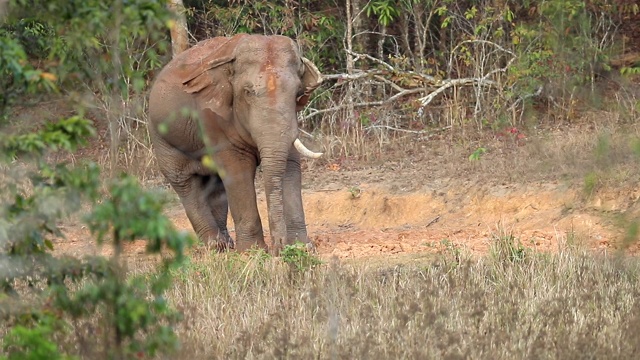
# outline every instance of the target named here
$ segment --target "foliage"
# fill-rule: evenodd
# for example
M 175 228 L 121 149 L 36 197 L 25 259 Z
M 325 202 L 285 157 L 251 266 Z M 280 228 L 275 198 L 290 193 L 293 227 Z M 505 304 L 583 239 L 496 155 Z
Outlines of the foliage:
M 290 265 L 292 269 L 294 269 L 299 272 L 304 272 L 321 264 L 323 262 L 318 257 L 310 253 L 309 250 L 304 243 L 297 242 L 294 244 L 285 246 L 280 254 L 283 262 Z
M 177 339 L 172 329 L 180 314 L 167 303 L 164 293 L 172 283 L 171 273 L 184 260 L 186 248 L 194 241 L 184 233 L 178 232 L 162 213 L 163 197 L 143 190 L 132 176 L 121 176 L 104 183 L 98 165 L 92 162 L 70 165 L 64 162 L 50 163 L 51 155 L 75 151 L 97 132 L 92 123 L 83 116 L 86 112 L 82 103 L 74 103 L 74 114 L 57 120 L 49 119 L 38 129 L 28 132 L 6 133 L 0 136 L 3 188 L 0 227 L 0 295 L 4 353 L 6 358 L 69 358 L 75 356 L 94 358 L 125 358 L 147 356 L 177 348 Z M 6 119 L 25 94 L 41 94 L 58 89 L 66 91 L 81 84 L 109 99 L 115 92 L 124 100 L 145 88 L 150 71 L 160 66 L 160 55 L 166 50 L 166 34 L 162 31 L 170 18 L 162 2 L 144 0 L 132 1 L 19 1 L 13 1 L 13 12 L 0 30 L 0 80 L 1 115 Z M 100 245 L 114 248 L 111 256 L 62 256 L 54 254 L 57 239 L 65 237 L 61 222 L 70 218 L 82 220 Z M 152 271 L 129 276 L 123 253 L 125 243 L 145 239 L 148 254 L 165 254 Z M 103 329 L 102 337 L 80 331 L 83 323 Z
M 137 0 L 133 1 L 113 0 L 106 1 L 94 0 L 87 1 L 47 0 L 16 0 L 15 12 L 12 18 L 29 19 L 28 26 L 19 26 L 25 20 L 19 20 L 15 25 L 9 22 L 8 27 L 14 29 L 13 35 L 27 51 L 33 57 L 43 61 L 42 65 L 58 76 L 60 82 L 71 81 L 79 81 L 98 87 L 103 91 L 120 91 L 125 97 L 131 91 L 140 91 L 144 88 L 149 71 L 159 68 L 162 63 L 160 55 L 166 52 L 168 44 L 165 28 L 170 19 L 170 13 L 162 2 L 151 0 Z
M 46 314 L 30 327 L 20 325 L 14 326 L 6 335 L 3 346 L 3 350 L 10 355 L 6 356 L 0 355 L 0 360 L 29 359 L 37 360 L 42 359 L 63 360 L 75 358 L 61 353 L 52 337 L 56 329 L 59 324 L 53 316 Z
M 525 81 L 523 90 L 532 92 L 537 87 L 550 84 L 571 91 L 572 87 L 586 84 L 594 78 L 599 69 L 611 70 L 607 64 L 607 47 L 611 41 L 610 34 L 614 26 L 611 17 L 605 12 L 591 14 L 584 1 L 570 0 L 555 0 L 541 3 L 537 10 L 539 15 L 538 22 L 534 23 L 521 22 L 514 27 L 512 34 L 512 41 L 521 59 L 516 65 L 512 74 Z
M 289 0 L 269 1 L 242 0 L 229 2 L 211 1 L 185 1 L 185 6 L 192 6 L 191 26 L 198 40 L 216 36 L 228 36 L 238 33 L 255 33 L 269 35 L 284 35 L 295 39 L 300 45 L 304 55 L 316 64 L 321 71 L 340 68 L 343 64 L 342 44 L 339 40 L 344 32 L 344 25 L 334 7 L 335 3 L 328 1 L 317 1 L 305 0 L 293 2 Z
M 361 197 L 363 191 L 359 186 L 355 185 L 356 186 L 351 186 L 348 190 L 349 194 L 351 195 L 351 199 L 356 199 Z
M 394 6 L 394 1 L 390 0 L 377 0 L 368 2 L 364 9 L 366 12 L 367 16 L 371 17 L 372 15 L 376 15 L 380 24 L 384 26 L 388 26 L 393 20 L 399 16 L 399 7 Z
M 469 160 L 472 161 L 478 161 L 487 151 L 487 149 L 483 147 L 478 147 L 471 155 L 470 153 Z
M 91 0 L 87 1 L 47 0 L 12 0 L 9 14 L 5 23 L 0 26 L 0 46 L 5 48 L 0 53 L 0 85 L 8 89 L 0 98 L 0 115 L 7 120 L 20 113 L 17 108 L 8 105 L 37 104 L 47 96 L 42 90 L 59 90 L 67 107 L 90 108 L 99 120 L 97 127 L 108 126 L 111 143 L 109 158 L 113 175 L 120 159 L 131 161 L 119 151 L 123 145 L 131 147 L 144 147 L 148 142 L 147 134 L 135 132 L 144 119 L 145 93 L 154 71 L 161 67 L 166 61 L 169 43 L 168 25 L 172 23 L 171 14 L 164 2 L 153 0 Z M 24 95 L 34 93 L 40 95 L 29 97 Z M 8 62 L 12 67 L 1 66 Z
M 27 181 L 17 176 L 6 179 L 5 184 L 11 195 L 0 210 L 4 218 L 0 228 L 0 252 L 6 265 L 1 273 L 4 310 L 2 316 L 10 331 L 4 346 L 10 357 L 30 356 L 44 350 L 49 355 L 73 353 L 72 348 L 65 349 L 46 340 L 56 328 L 66 328 L 78 321 L 97 321 L 113 333 L 94 345 L 94 355 L 124 357 L 137 353 L 153 356 L 157 351 L 175 349 L 177 342 L 171 326 L 180 315 L 169 306 L 163 294 L 171 284 L 171 270 L 181 264 L 187 246 L 193 241 L 186 234 L 178 232 L 163 214 L 161 197 L 143 190 L 134 178 L 125 176 L 113 180 L 107 187 L 108 197 L 100 196 L 102 184 L 98 167 L 94 164 L 72 168 L 64 164 L 52 167 L 40 157 L 53 149 L 72 150 L 94 131 L 89 122 L 78 116 L 45 126 L 41 131 L 23 135 L 6 136 L 2 144 L 3 153 L 10 155 L 4 160 L 38 158 L 33 167 L 27 171 Z M 89 257 L 53 256 L 54 239 L 63 236 L 59 222 L 76 212 L 84 206 L 91 208 L 84 220 L 99 243 L 111 244 L 115 251 L 111 257 Z M 121 254 L 124 243 L 145 238 L 149 254 L 168 250 L 173 255 L 164 257 L 156 271 L 144 275 L 128 276 Z M 96 342 L 96 338 L 84 338 L 83 341 Z
M 25 51 L 18 40 L 12 37 L 8 30 L 0 28 L 0 89 L 4 89 L 0 94 L 0 123 L 5 122 L 8 115 L 7 113 L 11 106 L 22 96 L 28 94 L 32 94 L 40 90 L 55 90 L 55 76 L 49 73 L 36 69 L 27 62 L 27 56 Z
M 490 250 L 493 261 L 502 266 L 524 261 L 529 253 L 528 249 L 524 247 L 520 240 L 511 233 L 504 233 L 504 231 L 499 234 L 494 235 L 494 238 Z
M 35 132 L 6 137 L 0 137 L 0 143 L 4 151 L 3 154 L 7 159 L 13 159 L 20 155 L 43 155 L 46 150 L 56 150 L 75 151 L 78 145 L 86 144 L 87 137 L 95 135 L 95 130 L 91 125 L 90 121 L 81 117 L 76 115 L 56 122 L 50 122 L 45 125 L 43 129 Z

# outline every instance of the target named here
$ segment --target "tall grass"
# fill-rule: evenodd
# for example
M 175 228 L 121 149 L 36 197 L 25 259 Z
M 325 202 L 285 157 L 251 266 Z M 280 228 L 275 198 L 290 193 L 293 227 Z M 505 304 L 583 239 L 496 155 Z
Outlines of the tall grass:
M 260 255 L 242 256 L 234 255 L 202 256 L 178 274 L 178 281 L 170 296 L 173 302 L 185 312 L 184 324 L 179 330 L 183 345 L 179 358 L 193 359 L 216 358 L 244 359 L 283 358 L 327 359 L 356 358 L 483 358 L 502 359 L 535 358 L 634 358 L 640 353 L 640 316 L 638 279 L 640 274 L 640 261 L 635 258 L 599 255 L 572 249 L 552 254 L 528 253 L 521 257 L 488 255 L 484 258 L 451 261 L 445 253 L 419 264 L 370 266 L 365 263 L 340 263 L 336 260 L 306 271 L 296 271 L 279 261 Z M 496 239 L 498 249 L 511 249 L 504 240 Z

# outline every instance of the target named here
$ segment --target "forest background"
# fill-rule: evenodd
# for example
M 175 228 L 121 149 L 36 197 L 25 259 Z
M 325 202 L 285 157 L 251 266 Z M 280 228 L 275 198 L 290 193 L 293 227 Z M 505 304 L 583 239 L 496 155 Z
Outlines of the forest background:
M 634 285 L 639 273 L 637 260 L 600 258 L 570 251 L 551 256 L 528 253 L 510 234 L 498 234 L 489 261 L 466 259 L 452 246 L 432 263 L 409 269 L 373 269 L 319 265 L 318 259 L 293 247 L 281 261 L 259 252 L 245 256 L 205 254 L 195 261 L 185 255 L 195 239 L 176 229 L 163 212 L 167 194 L 156 190 L 159 181 L 146 128 L 147 92 L 155 74 L 171 57 L 171 31 L 181 20 L 162 0 L 14 0 L 0 2 L 0 126 L 2 201 L 0 227 L 0 309 L 3 358 L 137 358 L 169 356 L 177 351 L 183 356 L 267 357 L 293 356 L 331 358 L 357 353 L 404 357 L 486 356 L 503 357 L 519 353 L 575 356 L 585 349 L 603 356 L 630 357 L 638 353 L 638 340 L 628 336 L 640 329 Z M 640 9 L 636 0 L 473 0 L 222 1 L 185 0 L 177 15 L 185 15 L 190 45 L 206 38 L 243 32 L 290 35 L 327 78 L 298 120 L 306 141 L 327 154 L 321 165 L 331 168 L 403 157 L 421 161 L 432 152 L 421 145 L 428 140 L 457 150 L 466 168 L 495 176 L 496 169 L 508 171 L 508 181 L 569 177 L 590 194 L 607 187 L 638 183 L 640 144 Z M 91 231 L 91 239 L 113 250 L 101 256 L 52 255 L 57 239 L 64 238 L 64 221 L 79 217 Z M 123 250 L 127 243 L 144 238 L 152 262 L 133 267 Z M 639 227 L 635 217 L 620 217 L 625 247 L 637 240 Z M 522 148 L 521 163 L 508 160 L 500 167 L 500 155 Z M 543 142 L 559 132 L 562 142 Z M 218 306 L 204 309 L 197 306 L 209 300 Z M 242 307 L 249 297 L 257 306 Z M 442 298 L 459 299 L 443 305 Z M 225 304 L 239 304 L 231 312 Z

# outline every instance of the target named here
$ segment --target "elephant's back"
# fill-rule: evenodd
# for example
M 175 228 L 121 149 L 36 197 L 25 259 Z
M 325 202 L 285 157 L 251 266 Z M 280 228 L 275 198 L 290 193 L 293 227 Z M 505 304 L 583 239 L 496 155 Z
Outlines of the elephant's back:
M 231 38 L 225 37 L 217 37 L 205 40 L 197 43 L 193 46 L 179 54 L 166 64 L 156 76 L 151 91 L 160 83 L 164 82 L 182 84 L 186 75 L 201 65 L 212 50 L 227 42 Z
M 215 50 L 233 39 L 232 37 L 216 37 L 200 41 L 193 46 L 176 56 L 168 65 L 169 66 L 196 67 L 201 65 L 211 53 L 215 51 Z M 246 34 L 236 35 L 238 37 L 247 36 Z
M 186 78 L 188 73 L 189 74 L 193 72 L 211 59 L 211 55 L 224 45 L 234 39 L 239 39 L 251 36 L 246 34 L 239 34 L 232 37 L 216 37 L 198 42 L 193 46 L 173 58 L 163 69 L 158 76 L 158 78 L 173 74 Z
M 168 63 L 156 76 L 153 84 L 150 90 L 150 109 L 162 113 L 167 104 L 174 104 L 179 101 L 179 98 L 184 98 L 184 101 L 189 101 L 190 97 L 184 92 L 184 84 L 192 78 L 191 74 L 199 68 L 210 54 L 215 49 L 230 41 L 230 37 L 217 37 L 205 40 L 199 42 L 192 47 L 179 54 Z

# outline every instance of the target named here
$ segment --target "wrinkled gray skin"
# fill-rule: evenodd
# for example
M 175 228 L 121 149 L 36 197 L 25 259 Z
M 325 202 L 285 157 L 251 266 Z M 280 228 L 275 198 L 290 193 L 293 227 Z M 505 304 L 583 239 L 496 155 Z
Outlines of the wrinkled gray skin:
M 150 131 L 156 157 L 162 172 L 179 196 L 194 230 L 204 243 L 213 243 L 221 250 L 234 247 L 241 252 L 255 245 L 266 249 L 261 221 L 258 213 L 254 183 L 257 165 L 261 165 L 267 202 L 270 232 L 273 244 L 272 252 L 278 254 L 284 245 L 299 241 L 309 243 L 301 195 L 300 155 L 292 145 L 298 134 L 296 114 L 306 103 L 311 93 L 322 82 L 321 77 L 314 65 L 302 58 L 296 43 L 287 37 L 251 35 L 243 34 L 229 38 L 219 37 L 201 42 L 176 57 L 159 73 L 151 90 L 149 103 Z M 233 218 L 236 232 L 236 245 L 226 229 L 228 208 Z M 209 162 L 204 156 L 210 156 L 216 168 L 204 166 Z

